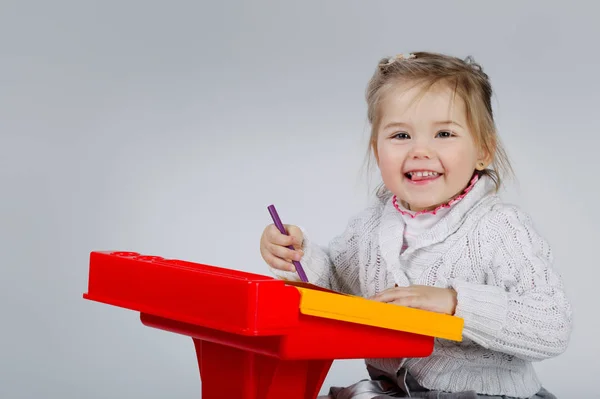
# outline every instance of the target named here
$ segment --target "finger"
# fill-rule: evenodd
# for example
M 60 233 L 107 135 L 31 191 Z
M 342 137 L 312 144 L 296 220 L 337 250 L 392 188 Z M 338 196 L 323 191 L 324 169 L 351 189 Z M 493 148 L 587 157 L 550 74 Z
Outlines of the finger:
M 291 263 L 286 261 L 271 254 L 267 254 L 266 256 L 266 260 L 269 265 L 274 268 L 280 270 L 285 271 L 292 272 L 296 271 L 295 266 Z
M 298 249 L 302 247 L 303 239 L 303 234 L 300 228 L 294 225 L 285 225 L 285 227 L 288 233 L 293 239 L 293 244 L 294 248 Z
M 423 297 L 415 295 L 411 296 L 407 296 L 398 298 L 391 302 L 389 303 L 392 303 L 396 305 L 408 307 L 412 308 L 423 309 L 424 304 L 423 301 Z
M 391 302 L 399 298 L 414 295 L 414 292 L 408 287 L 394 287 L 396 288 L 391 288 L 383 291 L 370 298 L 371 299 L 376 301 L 387 302 Z
M 286 247 L 285 247 L 271 243 L 267 243 L 267 248 L 268 252 L 277 257 L 285 260 L 289 262 L 292 260 L 300 261 L 302 257 L 303 253 L 301 250 L 292 250 Z
M 286 235 L 281 233 L 273 223 L 267 229 L 266 235 L 267 241 L 276 244 L 280 246 L 288 246 L 293 245 L 295 240 L 294 236 Z

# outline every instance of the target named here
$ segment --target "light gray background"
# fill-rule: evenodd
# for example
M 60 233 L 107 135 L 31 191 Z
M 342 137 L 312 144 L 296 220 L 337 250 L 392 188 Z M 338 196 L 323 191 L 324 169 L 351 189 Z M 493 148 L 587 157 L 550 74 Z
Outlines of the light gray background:
M 0 397 L 4 399 L 31 398 L 199 398 L 200 383 L 192 343 L 188 338 L 141 326 L 137 313 L 82 300 L 87 284 L 88 253 L 93 250 L 123 249 L 268 274 L 258 252 L 259 235 L 270 219 L 265 206 L 275 202 L 285 222 L 301 224 L 322 244 L 343 229 L 348 218 L 367 203 L 366 174 L 362 172 L 367 133 L 363 90 L 380 56 L 427 49 L 477 58 L 493 78 L 497 121 L 519 179 L 508 187 L 505 197 L 526 209 L 555 249 L 557 269 L 562 273 L 576 313 L 571 346 L 563 356 L 536 365 L 545 386 L 562 398 L 599 397 L 598 244 L 598 144 L 599 71 L 597 5 L 591 2 L 541 2 L 289 1 L 213 2 L 153 1 L 2 1 L 0 5 L 0 180 L 1 184 L 0 229 Z M 335 362 L 324 386 L 350 384 L 366 376 L 361 360 Z

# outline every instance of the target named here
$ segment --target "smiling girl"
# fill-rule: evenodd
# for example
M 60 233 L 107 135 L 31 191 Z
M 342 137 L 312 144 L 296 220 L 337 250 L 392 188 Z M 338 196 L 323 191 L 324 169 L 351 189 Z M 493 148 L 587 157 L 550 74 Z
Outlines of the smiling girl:
M 425 358 L 365 360 L 371 379 L 344 388 L 332 387 L 329 395 L 334 398 L 410 397 L 431 398 L 555 398 L 542 387 L 531 362 L 558 356 L 567 348 L 571 330 L 571 309 L 560 277 L 553 267 L 553 257 L 549 245 L 536 231 L 530 218 L 518 207 L 503 202 L 498 195 L 503 175 L 510 167 L 496 132 L 491 103 L 492 90 L 488 77 L 472 59 L 463 60 L 440 54 L 420 52 L 385 59 L 380 62 L 367 88 L 368 117 L 372 127 L 370 145 L 384 182 L 373 205 L 351 218 L 344 232 L 332 240 L 326 250 L 312 242 L 304 229 L 293 225 L 286 226 L 290 236 L 281 234 L 274 225 L 266 226 L 261 239 L 261 254 L 274 273 L 282 279 L 299 280 L 291 260 L 301 260 L 310 281 L 326 288 L 379 301 L 454 315 L 464 319 L 464 340 L 460 342 L 437 339 L 433 354 Z

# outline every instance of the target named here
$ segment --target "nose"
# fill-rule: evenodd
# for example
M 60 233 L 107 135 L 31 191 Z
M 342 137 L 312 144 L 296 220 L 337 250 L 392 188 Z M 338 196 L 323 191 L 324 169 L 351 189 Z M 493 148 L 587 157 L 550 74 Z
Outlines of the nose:
M 414 144 L 411 149 L 409 153 L 409 157 L 413 159 L 430 159 L 432 155 L 431 149 L 427 142 L 419 141 L 415 140 Z

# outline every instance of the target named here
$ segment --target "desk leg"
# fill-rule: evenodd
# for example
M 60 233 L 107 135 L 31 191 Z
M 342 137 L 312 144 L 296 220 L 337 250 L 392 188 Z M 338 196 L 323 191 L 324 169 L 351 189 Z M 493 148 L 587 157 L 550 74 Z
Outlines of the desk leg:
M 284 360 L 198 339 L 193 339 L 198 360 L 202 387 L 202 399 L 316 399 L 323 383 L 332 364 L 332 360 Z

